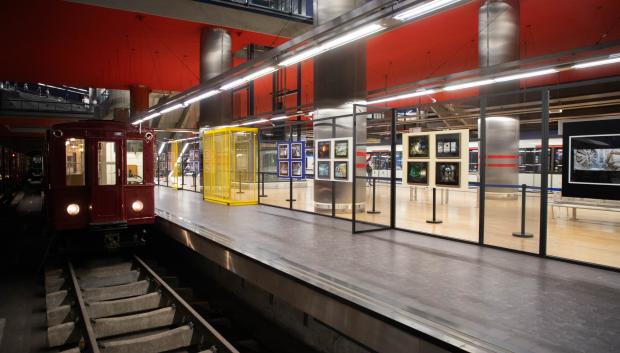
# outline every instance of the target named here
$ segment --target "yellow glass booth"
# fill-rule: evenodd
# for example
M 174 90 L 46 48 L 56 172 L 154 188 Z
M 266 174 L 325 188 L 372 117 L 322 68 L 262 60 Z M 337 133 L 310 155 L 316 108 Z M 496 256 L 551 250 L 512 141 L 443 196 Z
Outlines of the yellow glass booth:
M 252 128 L 230 127 L 205 131 L 203 135 L 203 165 L 204 187 L 204 200 L 230 205 L 249 205 L 258 203 L 257 164 L 257 137 L 258 129 Z

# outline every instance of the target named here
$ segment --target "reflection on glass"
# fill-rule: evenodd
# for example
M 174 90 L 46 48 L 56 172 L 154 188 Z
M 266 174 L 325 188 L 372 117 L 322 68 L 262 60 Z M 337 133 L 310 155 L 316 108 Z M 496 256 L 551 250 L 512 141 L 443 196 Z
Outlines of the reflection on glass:
M 69 138 L 65 142 L 66 179 L 66 186 L 78 186 L 85 185 L 84 160 L 84 139 Z
M 127 140 L 126 156 L 127 172 L 127 184 L 140 184 L 144 183 L 143 176 L 143 140 Z
M 115 142 L 101 141 L 103 142 L 98 142 L 97 147 L 98 155 L 97 153 L 98 167 L 97 171 L 98 179 L 98 185 L 116 185 L 116 157 Z

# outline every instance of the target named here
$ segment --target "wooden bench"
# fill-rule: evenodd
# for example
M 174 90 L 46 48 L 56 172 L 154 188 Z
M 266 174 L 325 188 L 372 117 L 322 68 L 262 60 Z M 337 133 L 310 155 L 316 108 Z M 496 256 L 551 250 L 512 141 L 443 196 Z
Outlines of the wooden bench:
M 607 205 L 596 204 L 589 202 L 555 200 L 548 203 L 551 207 L 552 219 L 556 218 L 554 211 L 555 207 L 560 208 L 564 208 L 568 209 L 572 208 L 572 214 L 571 219 L 576 220 L 577 218 L 577 209 L 583 209 L 603 211 L 614 212 L 620 212 L 620 205 L 615 205 L 611 204 Z

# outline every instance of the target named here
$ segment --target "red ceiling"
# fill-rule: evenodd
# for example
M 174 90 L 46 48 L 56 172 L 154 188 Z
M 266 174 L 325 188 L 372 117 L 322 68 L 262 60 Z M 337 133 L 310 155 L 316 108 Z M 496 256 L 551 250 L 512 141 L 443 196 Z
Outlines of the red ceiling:
M 0 28 L 3 34 L 3 54 L 0 58 L 0 79 L 22 81 L 43 81 L 51 83 L 114 88 L 125 88 L 132 83 L 145 84 L 153 89 L 184 90 L 198 83 L 199 36 L 201 24 L 82 5 L 55 0 L 8 1 L 0 15 Z M 474 1 L 444 14 L 411 24 L 372 39 L 368 42 L 367 69 L 368 90 L 373 90 L 436 76 L 478 68 L 478 27 L 477 12 L 481 1 Z M 620 0 L 521 0 L 521 57 L 531 57 L 620 39 Z M 233 50 L 237 50 L 250 42 L 265 45 L 280 44 L 287 39 L 253 33 L 233 30 Z M 271 111 L 271 79 L 261 79 L 256 85 L 256 112 Z M 311 60 L 303 64 L 303 103 L 311 103 L 313 99 L 312 64 Z M 620 74 L 620 68 L 616 67 L 603 71 L 591 71 L 561 76 L 562 80 L 583 79 L 599 75 Z M 294 70 L 288 73 L 289 88 L 294 89 Z
M 2 36 L 2 54 L 0 58 L 0 79 L 20 81 L 39 81 L 58 84 L 125 89 L 131 84 L 144 84 L 155 90 L 183 90 L 197 84 L 199 79 L 199 53 L 200 31 L 204 24 L 177 20 L 55 0 L 3 1 L 0 17 L 0 32 Z M 231 29 L 234 52 L 249 43 L 274 46 L 282 43 L 288 39 L 244 31 Z

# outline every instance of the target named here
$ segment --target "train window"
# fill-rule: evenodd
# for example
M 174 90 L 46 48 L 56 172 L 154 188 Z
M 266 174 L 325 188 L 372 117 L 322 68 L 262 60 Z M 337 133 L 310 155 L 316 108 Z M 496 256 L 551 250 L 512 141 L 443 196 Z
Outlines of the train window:
M 116 185 L 116 155 L 115 142 L 101 141 L 98 144 L 98 185 Z
M 143 140 L 127 140 L 126 156 L 127 170 L 127 184 L 141 184 L 144 182 L 143 177 Z
M 66 175 L 66 186 L 81 186 L 85 185 L 84 158 L 84 139 L 68 138 L 65 142 Z

